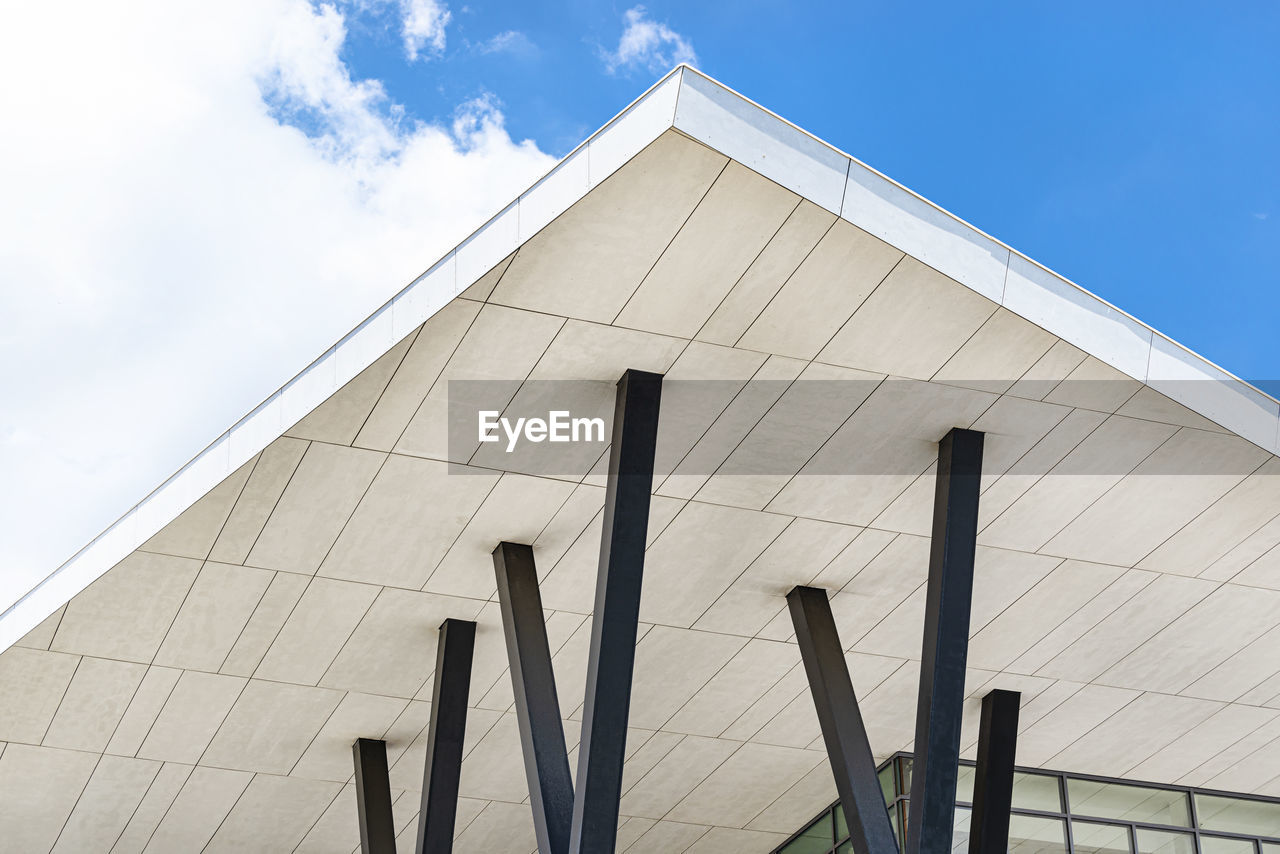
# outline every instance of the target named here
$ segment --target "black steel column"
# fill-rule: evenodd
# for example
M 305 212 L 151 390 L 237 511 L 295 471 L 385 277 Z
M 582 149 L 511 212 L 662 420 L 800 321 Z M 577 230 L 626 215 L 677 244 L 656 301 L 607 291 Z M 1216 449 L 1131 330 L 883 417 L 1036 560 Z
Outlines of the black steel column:
M 956 428 L 943 437 L 939 449 L 919 689 L 907 839 L 909 854 L 950 854 L 953 827 L 976 540 L 984 434 L 980 432 Z
M 969 854 L 1007 854 L 1020 702 L 1020 693 L 997 689 L 990 692 L 983 698 L 971 821 Z
M 448 854 L 452 851 L 476 626 L 474 622 L 447 618 L 440 626 L 438 646 L 416 847 L 417 854 Z
M 860 854 L 897 854 L 898 848 L 878 779 L 875 763 L 825 589 L 797 586 L 788 593 L 787 599 L 801 654 L 840 798 L 846 817 L 854 850 Z
M 532 547 L 503 541 L 493 552 L 493 558 L 521 742 L 539 852 L 543 854 L 567 854 L 573 811 L 573 787 Z
M 618 382 L 586 687 L 570 848 L 571 854 L 604 854 L 614 852 L 633 671 L 662 381 L 662 375 L 629 369 Z
M 396 854 L 395 835 L 385 741 L 372 739 L 358 738 L 352 745 L 354 764 L 354 776 L 362 854 Z

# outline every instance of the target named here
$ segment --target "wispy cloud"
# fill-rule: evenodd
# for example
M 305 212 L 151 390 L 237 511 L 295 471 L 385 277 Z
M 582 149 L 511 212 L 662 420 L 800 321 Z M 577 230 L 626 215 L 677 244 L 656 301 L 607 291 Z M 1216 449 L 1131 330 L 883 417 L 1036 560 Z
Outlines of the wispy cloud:
M 453 16 L 446 5 L 438 0 L 401 0 L 400 5 L 402 16 L 403 38 L 407 58 L 412 62 L 425 55 L 438 55 L 443 52 L 446 42 L 446 28 Z
M 475 51 L 484 54 L 491 54 L 506 53 L 519 56 L 530 56 L 538 54 L 538 46 L 522 32 L 514 30 L 509 30 L 500 33 L 486 40 L 475 45 Z
M 615 51 L 601 51 L 609 73 L 615 73 L 620 69 L 641 69 L 653 72 L 663 71 L 679 63 L 697 64 L 697 57 L 691 42 L 665 24 L 648 18 L 644 6 L 638 5 L 624 12 L 624 30 Z
M 1266 212 L 1253 212 L 1253 217 L 1258 220 L 1267 220 L 1270 215 Z

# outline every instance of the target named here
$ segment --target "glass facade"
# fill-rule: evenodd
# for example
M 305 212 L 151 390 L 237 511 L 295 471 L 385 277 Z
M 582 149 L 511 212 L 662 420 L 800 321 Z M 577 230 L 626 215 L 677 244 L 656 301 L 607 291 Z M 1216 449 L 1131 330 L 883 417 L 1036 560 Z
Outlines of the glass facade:
M 1010 854 L 1280 854 L 1280 800 L 1173 786 L 1162 786 L 1032 769 L 1015 771 L 1009 846 Z M 774 854 L 853 854 L 842 807 L 836 802 L 776 850 Z M 901 848 L 908 814 L 912 759 L 909 754 L 897 754 L 879 769 L 879 778 L 893 827 Z M 975 772 L 973 762 L 962 762 L 958 779 L 953 854 L 966 854 L 969 842 L 969 823 Z

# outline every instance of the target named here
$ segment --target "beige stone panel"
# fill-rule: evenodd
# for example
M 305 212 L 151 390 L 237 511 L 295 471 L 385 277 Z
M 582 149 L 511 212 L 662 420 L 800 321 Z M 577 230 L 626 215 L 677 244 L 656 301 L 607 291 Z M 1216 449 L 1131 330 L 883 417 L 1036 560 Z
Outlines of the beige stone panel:
M 1086 685 L 1019 734 L 1018 753 L 1019 763 L 1032 767 L 1047 767 L 1051 760 L 1101 723 L 1140 696 L 1140 692 L 1127 689 Z
M 789 835 L 795 833 L 799 828 L 797 816 L 814 816 L 830 806 L 838 797 L 831 768 L 824 754 L 823 759 L 799 780 L 750 821 L 746 829 L 777 832 Z
M 1172 622 L 1214 591 L 1216 585 L 1212 582 L 1175 576 L 1159 576 L 1154 581 L 1091 628 L 1052 660 L 1035 672 L 1040 675 L 1090 682 L 1154 636 Z
M 504 713 L 468 754 L 463 766 L 459 794 L 477 799 L 519 802 L 528 796 L 528 786 L 525 775 L 520 737 L 515 713 Z
M 618 325 L 689 338 L 694 336 L 798 205 L 800 197 L 731 160 L 615 319 Z
M 78 656 L 34 650 L 15 646 L 0 654 L 0 741 L 36 744 L 41 742 L 77 669 L 80 660 Z
M 65 610 L 65 604 L 51 614 L 14 644 L 16 646 L 42 650 L 48 649 Z
M 149 664 L 156 653 L 200 567 L 198 560 L 135 551 L 74 597 L 69 604 L 52 643 L 52 649 Z
M 481 307 L 478 303 L 456 298 L 444 306 L 421 326 L 417 336 L 361 428 L 353 444 L 359 447 L 387 451 L 393 448 L 453 352 L 476 317 Z
M 451 449 L 449 442 L 449 419 L 452 405 L 456 414 L 477 408 L 503 410 L 565 323 L 562 317 L 514 309 L 490 304 L 483 307 L 465 335 L 451 351 L 447 361 L 393 447 L 398 453 L 465 464 L 479 443 L 469 443 Z
M 154 660 L 154 664 L 217 672 L 235 644 L 272 581 L 273 575 L 270 571 L 210 562 L 205 562 L 166 636 Z
M 1261 464 L 1266 453 L 1241 438 L 1183 427 L 1124 478 L 1060 531 L 1042 550 L 1048 553 L 1132 567 L 1221 498 Z
M 710 827 L 667 821 L 658 821 L 625 850 L 629 854 L 668 854 L 687 851 L 689 847 L 709 831 Z
M 498 474 L 477 470 L 455 471 L 447 463 L 391 454 L 317 573 L 322 576 L 420 590 L 497 482 Z
M 1228 705 L 1199 723 L 1125 773 L 1136 779 L 1164 782 L 1177 782 L 1264 725 L 1276 720 L 1280 711 L 1241 705 Z
M 193 770 L 144 849 L 145 854 L 164 854 L 181 851 L 201 851 L 207 845 L 250 783 L 253 775 L 247 772 L 204 767 L 198 767 Z
M 935 381 L 966 386 L 988 391 L 1005 392 L 1047 354 L 1057 340 L 1046 331 L 1004 308 L 998 308 L 983 324 L 947 361 L 931 378 Z
M 1144 386 L 1117 411 L 1118 414 L 1203 430 L 1226 432 L 1221 426 L 1174 401 L 1149 386 Z
M 1167 425 L 1116 416 L 1112 416 L 1080 442 L 1055 466 L 1032 473 L 1042 476 L 981 533 L 979 540 L 986 544 L 1025 551 L 1038 551 L 1080 514 L 1086 511 L 1170 437 L 1176 429 Z M 1070 554 L 1058 549 L 1053 552 L 1062 556 L 1098 560 L 1096 556 Z
M 648 550 L 645 568 L 646 584 L 640 612 L 642 620 L 676 626 L 691 626 L 784 529 L 791 520 L 782 516 L 761 516 L 748 511 L 692 501 L 686 504 Z
M 199 559 L 207 557 L 257 461 L 256 457 L 243 465 L 166 525 L 139 548 L 141 550 Z
M 286 435 L 301 439 L 351 446 L 415 339 L 416 330 L 393 346 L 341 388 L 286 431 Z
M 764 508 L 806 464 L 879 386 L 884 375 L 812 362 L 727 457 L 695 495 L 700 500 L 758 510 Z
M 374 602 L 318 683 L 327 687 L 407 698 L 413 697 L 429 679 L 434 669 L 440 625 L 448 618 L 475 620 L 483 604 L 481 601 L 383 587 Z
M 153 666 L 148 668 L 107 745 L 106 753 L 128 756 L 136 754 L 161 711 L 182 674 L 178 669 Z
M 529 240 L 511 264 L 489 299 L 493 302 L 601 322 L 611 322 L 727 164 L 727 158 L 672 131 L 655 140 L 627 164 Z
M 1096 411 L 1114 413 L 1131 398 L 1143 386 L 1140 382 L 1092 356 L 1088 356 L 1060 383 L 1044 397 L 1045 401 Z
M 1064 379 L 1072 373 L 1086 358 L 1087 354 L 1065 341 L 1056 340 L 1048 351 L 1035 362 L 1009 390 L 1008 393 L 1029 399 L 1042 400 Z
M 380 590 L 377 586 L 316 577 L 310 583 L 254 673 L 257 678 L 308 685 L 314 685 L 321 679 L 364 616 Z
M 1059 564 L 1016 600 L 985 624 L 977 628 L 970 641 L 968 662 L 975 666 L 998 670 L 1006 667 L 1120 577 L 1123 572 L 1121 568 L 1075 561 L 1066 561 Z
M 984 476 L 979 511 L 979 543 L 996 545 L 987 538 L 986 530 L 1025 494 L 1035 486 L 1084 440 L 1107 419 L 1107 415 L 1086 410 L 1067 410 L 1067 414 L 1034 445 L 1008 467 L 1007 471 L 994 477 Z M 1014 401 L 1018 399 L 1006 394 L 1000 401 Z M 980 420 L 999 407 L 998 401 Z M 1051 407 L 1056 411 L 1062 411 L 1065 407 Z
M 778 794 L 796 783 L 809 771 L 827 759 L 824 752 L 789 748 L 747 742 L 705 779 L 667 815 L 672 820 L 737 827 L 743 827 L 774 801 Z
M 663 727 L 669 731 L 707 736 L 718 736 L 791 669 L 796 664 L 797 650 L 793 645 L 763 640 L 751 640 L 689 700 Z
M 746 645 L 744 638 L 655 625 L 637 645 L 629 724 L 641 728 L 658 729 L 690 699 L 729 661 Z
M 806 678 L 785 707 L 780 710 L 757 732 L 751 737 L 751 741 L 779 746 L 801 748 L 809 745 L 820 738 L 821 732 L 810 688 Z M 862 702 L 868 698 L 901 667 L 902 660 L 858 653 L 846 653 L 845 658 L 856 695 Z M 798 648 L 793 647 L 793 661 L 799 658 Z M 803 676 L 802 666 L 799 674 Z
M 761 852 L 771 850 L 786 840 L 789 834 L 785 834 L 721 827 L 713 827 L 686 850 L 686 854 L 738 854 L 738 852 L 757 850 Z
M 0 759 L 0 802 L 5 805 L 0 811 L 0 837 L 6 850 L 17 852 L 40 852 L 52 849 L 97 764 L 98 756 L 90 753 L 9 743 Z
M 1146 693 L 1097 724 L 1050 760 L 1048 767 L 1119 777 L 1131 776 L 1132 768 L 1150 759 L 1156 752 L 1182 739 L 1188 732 L 1223 708 L 1222 703 L 1150 693 Z
M 911 257 L 905 257 L 886 277 L 858 308 L 816 358 L 821 361 L 874 372 L 918 379 L 930 379 L 996 311 L 996 304 Z
M 622 798 L 620 812 L 625 815 L 658 818 L 663 817 L 737 749 L 738 744 L 727 740 L 685 736 L 652 770 L 635 784 Z
M 537 845 L 528 805 L 491 801 L 483 809 L 456 837 L 453 850 L 460 853 L 467 852 L 502 854 L 526 854 L 536 849 Z
M 290 851 L 296 847 L 333 799 L 340 787 L 338 783 L 259 774 L 255 776 L 244 793 L 219 827 L 204 851 L 234 854 L 250 850 L 273 851 Z
M 139 758 L 156 759 L 187 764 L 197 763 L 243 689 L 246 679 L 185 670 L 177 682 L 137 752 Z
M 696 337 L 701 340 L 733 346 L 836 221 L 835 215 L 803 199 L 714 311 Z
M 140 854 L 180 791 L 192 771 L 192 766 L 165 762 L 161 767 L 132 814 L 127 817 L 127 823 L 115 844 L 110 850 L 114 854 Z
M 514 474 L 507 472 L 497 483 L 459 534 L 423 586 L 427 590 L 437 593 L 487 600 L 497 594 L 492 554 L 500 542 L 532 543 L 574 491 L 574 484 L 548 478 Z M 456 480 L 466 476 L 451 475 Z
M 768 504 L 767 510 L 857 525 L 868 525 L 922 473 L 937 461 L 937 443 L 951 428 L 969 426 L 995 401 L 994 395 L 969 389 L 891 378 L 882 384 L 804 466 L 800 473 Z
M 145 665 L 86 657 L 81 660 L 44 738 L 44 745 L 96 752 L 104 750 L 126 711 L 147 669 Z
M 1033 673 L 1066 649 L 1110 615 L 1114 613 L 1159 578 L 1159 574 L 1138 570 L 1128 570 L 1061 622 L 1010 664 L 1006 668 L 1019 673 Z
M 903 257 L 899 251 L 843 220 L 838 220 L 822 238 L 736 343 L 738 347 L 803 359 L 812 359 Z
M 211 560 L 233 564 L 243 564 L 302 458 L 309 443 L 281 436 L 273 442 L 257 456 L 257 462 L 219 534 L 209 554 Z
M 224 673 L 241 676 L 252 675 L 312 580 L 309 576 L 278 572 L 273 577 L 267 589 L 219 670 Z
M 294 776 L 342 783 L 350 779 L 353 773 L 352 745 L 359 738 L 381 739 L 410 702 L 397 698 L 348 692 L 290 772 Z
M 1276 660 L 1275 652 L 1280 646 L 1280 626 L 1271 629 L 1207 672 L 1180 692 L 1187 696 L 1254 704 L 1263 703 L 1280 692 L 1280 688 L 1272 688 L 1267 685 L 1280 671 L 1280 661 Z
M 102 756 L 52 850 L 56 854 L 76 854 L 93 851 L 110 852 L 161 769 L 162 763 L 112 756 Z
M 356 814 L 357 804 L 354 784 L 349 784 L 342 787 L 310 829 L 295 850 L 296 854 L 351 854 L 358 849 L 360 843 L 357 822 L 351 819 Z
M 1169 693 L 1178 693 L 1264 635 L 1280 621 L 1280 592 L 1260 590 L 1228 584 L 1219 588 L 1181 614 L 1147 641 L 1097 678 L 1102 683 Z
M 343 698 L 342 693 L 334 690 L 276 683 L 255 679 L 250 681 L 221 725 L 201 759 L 202 763 L 212 766 L 280 775 L 289 773 Z
M 318 568 L 386 458 L 383 453 L 312 442 L 245 561 L 254 566 L 311 574 Z

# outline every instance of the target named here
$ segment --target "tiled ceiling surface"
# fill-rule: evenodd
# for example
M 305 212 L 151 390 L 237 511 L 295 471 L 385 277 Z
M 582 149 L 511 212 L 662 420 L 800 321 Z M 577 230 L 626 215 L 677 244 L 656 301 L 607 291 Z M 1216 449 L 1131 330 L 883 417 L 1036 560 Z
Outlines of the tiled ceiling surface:
M 783 595 L 800 582 L 829 589 L 875 753 L 882 758 L 912 742 L 936 441 L 953 425 L 987 432 L 964 747 L 973 751 L 979 698 L 995 686 L 1023 692 L 1019 763 L 1280 795 L 1280 479 L 1272 456 L 716 152 L 670 131 L 328 401 L 0 657 L 0 836 L 7 850 L 28 852 L 353 851 L 358 845 L 350 746 L 356 736 L 387 739 L 402 851 L 411 849 L 424 756 L 437 626 L 447 616 L 479 622 L 456 851 L 529 853 L 535 846 L 489 552 L 502 539 L 534 544 L 568 741 L 575 762 L 603 499 L 602 457 L 572 461 L 554 477 L 505 472 L 500 450 L 469 451 L 470 474 L 448 470 L 447 382 L 464 379 L 583 379 L 613 383 L 627 367 L 663 372 L 672 380 L 716 379 L 724 400 L 684 408 L 675 383 L 664 408 L 631 716 L 619 849 L 634 852 L 767 852 L 835 796 Z M 858 394 L 814 396 L 807 380 L 857 380 Z M 878 462 L 874 474 L 831 475 L 832 465 L 862 458 Z

